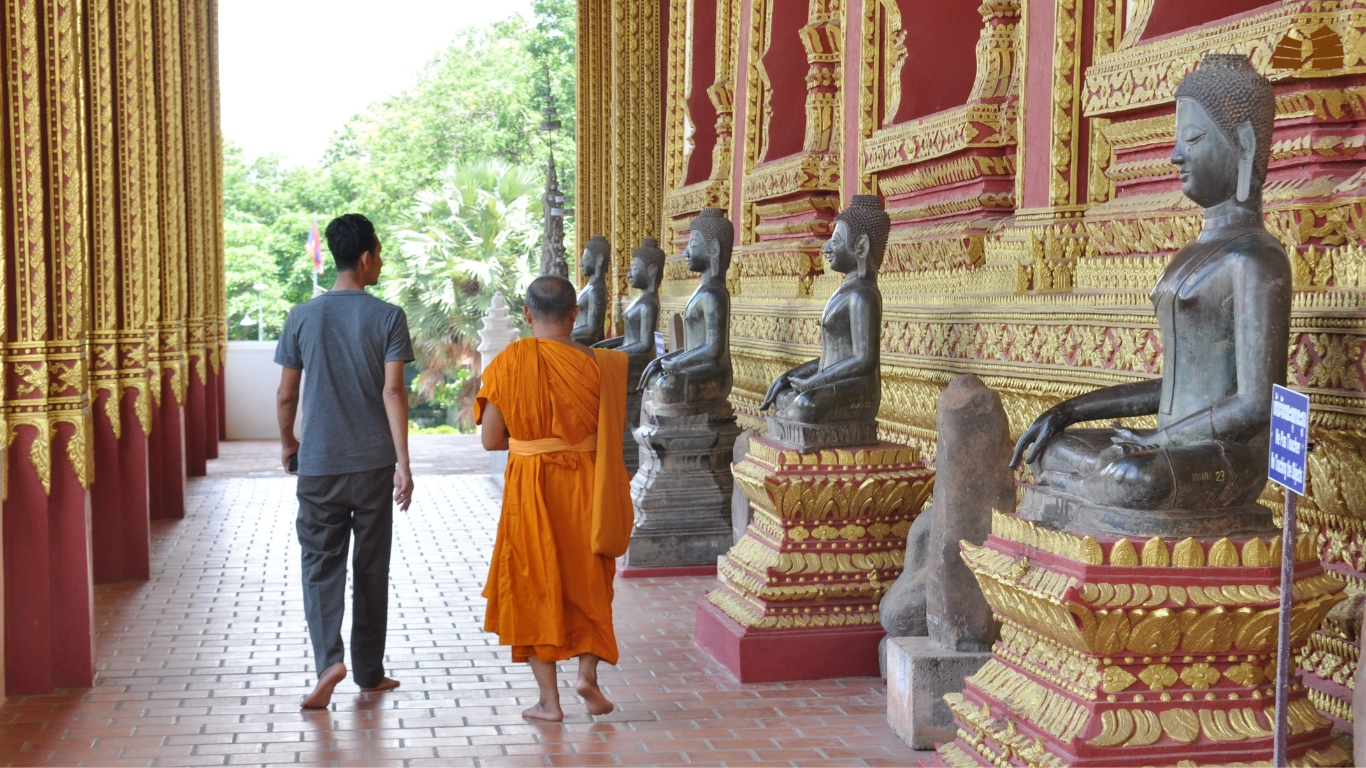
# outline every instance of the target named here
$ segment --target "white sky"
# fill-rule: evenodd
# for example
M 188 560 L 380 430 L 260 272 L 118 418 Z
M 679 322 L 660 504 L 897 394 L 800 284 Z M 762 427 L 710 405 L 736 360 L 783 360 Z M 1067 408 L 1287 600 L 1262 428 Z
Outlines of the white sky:
M 318 162 L 332 134 L 371 103 L 400 92 L 413 83 L 426 60 L 449 44 L 460 27 L 488 24 L 519 12 L 530 19 L 530 0 L 223 0 L 219 5 L 223 136 L 242 147 L 249 158 L 278 152 L 291 164 Z

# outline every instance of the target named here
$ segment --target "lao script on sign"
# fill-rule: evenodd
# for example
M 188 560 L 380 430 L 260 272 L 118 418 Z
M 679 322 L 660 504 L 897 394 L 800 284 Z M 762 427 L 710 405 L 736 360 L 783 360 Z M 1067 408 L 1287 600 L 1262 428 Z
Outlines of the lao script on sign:
M 1268 469 L 1268 478 L 1302 496 L 1305 491 L 1305 482 L 1308 447 L 1309 397 L 1278 385 L 1273 386 L 1270 459 Z

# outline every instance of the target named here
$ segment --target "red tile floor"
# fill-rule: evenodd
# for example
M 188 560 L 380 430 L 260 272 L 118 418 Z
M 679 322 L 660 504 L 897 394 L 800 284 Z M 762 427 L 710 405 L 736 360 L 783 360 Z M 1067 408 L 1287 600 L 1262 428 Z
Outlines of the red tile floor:
M 331 711 L 300 713 L 298 700 L 311 686 L 314 671 L 301 608 L 292 480 L 271 469 L 272 444 L 228 444 L 206 478 L 190 482 L 187 519 L 153 526 L 153 579 L 96 588 L 97 676 L 95 688 L 12 698 L 0 708 L 0 763 L 14 765 L 240 765 L 293 764 L 420 765 L 912 765 L 925 755 L 903 745 L 886 726 L 884 686 L 869 679 L 741 686 L 691 645 L 694 604 L 715 582 L 707 578 L 619 580 L 615 606 L 622 663 L 602 670 L 602 683 L 619 711 L 596 719 L 582 712 L 571 689 L 565 693 L 565 724 L 530 725 L 517 714 L 537 698 L 532 676 L 480 629 L 484 604 L 481 596 L 498 508 L 498 492 L 487 476 L 470 473 L 484 465 L 472 442 L 449 439 L 414 447 L 427 464 L 410 511 L 397 517 L 387 667 L 403 684 L 395 693 L 362 695 L 350 680 L 338 688 Z M 572 683 L 572 665 L 562 668 L 561 684 Z

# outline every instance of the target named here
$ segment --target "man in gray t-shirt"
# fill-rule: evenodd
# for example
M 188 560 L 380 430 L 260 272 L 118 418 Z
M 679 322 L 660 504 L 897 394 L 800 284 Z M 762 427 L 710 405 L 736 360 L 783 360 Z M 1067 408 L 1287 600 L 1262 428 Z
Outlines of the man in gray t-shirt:
M 297 491 L 300 506 L 295 528 L 301 545 L 305 612 L 319 677 L 314 691 L 302 701 L 304 709 L 328 707 L 333 689 L 347 675 L 341 634 L 347 575 L 346 553 L 354 533 L 352 659 L 357 684 L 365 691 L 382 691 L 398 687 L 398 682 L 383 675 L 393 504 L 407 510 L 413 489 L 407 445 L 408 404 L 403 368 L 414 356 L 404 311 L 367 294 L 364 289 L 379 282 L 382 247 L 369 220 L 358 214 L 346 214 L 330 223 L 325 233 L 339 273 L 333 289 L 296 307 L 288 315 L 274 359 L 283 367 L 277 402 L 284 465 L 299 476 Z M 303 442 L 293 435 L 301 380 L 306 370 Z

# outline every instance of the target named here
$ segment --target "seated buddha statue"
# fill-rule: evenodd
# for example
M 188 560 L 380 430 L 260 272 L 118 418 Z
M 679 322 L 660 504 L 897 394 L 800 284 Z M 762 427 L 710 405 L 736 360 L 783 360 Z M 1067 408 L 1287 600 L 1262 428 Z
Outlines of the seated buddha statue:
M 593 347 L 615 349 L 627 354 L 630 360 L 630 376 L 627 384 L 634 389 L 646 364 L 657 356 L 656 333 L 660 309 L 659 288 L 663 278 L 665 255 L 655 238 L 646 238 L 632 254 L 632 263 L 627 276 L 629 285 L 641 292 L 624 312 L 625 334 L 597 342 Z
M 644 402 L 652 406 L 714 405 L 728 399 L 732 386 L 732 366 L 729 346 L 730 297 L 726 282 L 734 236 L 733 226 L 721 209 L 705 208 L 692 223 L 688 242 L 684 255 L 691 271 L 700 273 L 700 282 L 687 303 L 683 316 L 684 346 L 650 362 L 642 374 L 639 387 L 645 392 Z
M 603 236 L 593 236 L 586 245 L 579 262 L 580 272 L 589 281 L 580 292 L 578 298 L 579 314 L 571 333 L 574 341 L 590 346 L 603 340 L 605 336 L 605 321 L 609 298 L 606 281 L 610 262 L 610 246 Z
M 772 383 L 759 411 L 773 410 L 769 418 L 769 436 L 808 453 L 824 448 L 877 443 L 877 416 L 881 400 L 880 339 L 883 300 L 876 280 L 890 231 L 890 220 L 878 195 L 855 195 L 849 208 L 840 214 L 831 237 L 823 250 L 830 269 L 846 276 L 826 304 L 821 321 L 822 356 L 787 371 Z
M 1176 136 L 1171 161 L 1177 168 L 1183 193 L 1204 209 L 1202 233 L 1173 256 L 1151 293 L 1163 347 L 1162 379 L 1103 388 L 1062 402 L 1040 415 L 1018 440 L 1010 466 L 1025 458 L 1039 485 L 1084 503 L 1109 509 L 1109 525 L 1123 527 L 1129 519 L 1191 519 L 1243 506 L 1232 519 L 1248 522 L 1259 513 L 1255 503 L 1266 482 L 1272 385 L 1286 383 L 1292 270 L 1283 246 L 1263 228 L 1262 189 L 1269 162 L 1275 106 L 1272 86 L 1241 55 L 1211 54 L 1176 89 Z M 1157 429 L 1065 429 L 1078 422 L 1156 415 Z

